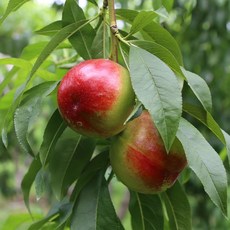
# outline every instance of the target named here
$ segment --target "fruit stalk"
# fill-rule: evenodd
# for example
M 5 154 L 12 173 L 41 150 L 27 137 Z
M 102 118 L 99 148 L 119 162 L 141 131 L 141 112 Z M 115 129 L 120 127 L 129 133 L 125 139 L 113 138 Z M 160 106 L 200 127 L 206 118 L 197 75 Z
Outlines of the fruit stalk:
M 110 21 L 111 39 L 111 57 L 110 57 L 112 61 L 118 62 L 118 40 L 116 36 L 116 35 L 118 32 L 117 24 L 116 21 L 115 8 L 115 4 L 114 0 L 108 0 L 109 19 Z

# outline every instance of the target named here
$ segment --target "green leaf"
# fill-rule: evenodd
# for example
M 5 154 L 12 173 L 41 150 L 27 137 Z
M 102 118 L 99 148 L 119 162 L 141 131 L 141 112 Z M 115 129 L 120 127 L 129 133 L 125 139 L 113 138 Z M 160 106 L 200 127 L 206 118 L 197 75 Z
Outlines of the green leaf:
M 130 191 L 130 202 L 129 209 L 131 216 L 132 229 L 135 230 L 163 230 L 164 221 L 161 201 L 158 195 L 151 195 L 141 194 L 134 192 Z
M 169 15 L 168 12 L 164 6 L 162 6 L 155 11 L 160 17 L 161 21 L 162 22 L 167 19 L 168 19 Z
M 91 50 L 92 58 L 105 58 L 105 59 L 109 57 L 110 53 L 109 34 L 109 28 L 105 22 L 102 22 L 98 29 L 95 37 L 93 41 Z
M 230 166 L 230 135 L 223 130 L 222 131 L 222 132 L 224 136 L 226 144 L 226 149 L 228 157 L 229 163 Z
M 18 9 L 24 4 L 29 1 L 31 0 L 9 0 L 9 2 L 7 6 L 6 10 L 4 14 L 0 19 L 0 26 L 6 18 L 7 18 L 10 13 L 17 10 Z
M 174 57 L 170 51 L 161 45 L 155 42 L 151 41 L 138 40 L 134 40 L 129 42 L 151 53 L 159 58 L 164 62 L 179 76 L 183 79 L 185 79 L 185 77 L 182 71 L 178 62 L 175 57 Z
M 206 82 L 199 76 L 182 68 L 183 73 L 187 80 L 188 84 L 194 93 L 205 109 L 209 112 L 211 112 L 212 108 L 212 100 L 210 91 L 208 86 Z
M 104 173 L 103 171 L 94 176 L 93 178 L 84 188 L 81 192 L 75 205 L 73 210 L 73 214 L 71 222 L 71 229 L 96 229 L 100 230 L 104 229 L 108 229 L 108 225 L 110 229 L 124 229 L 118 217 L 117 216 L 111 200 L 107 184 L 104 178 Z
M 75 23 L 73 23 L 63 28 L 57 33 L 53 36 L 49 42 L 41 52 L 36 61 L 32 69 L 28 78 L 25 86 L 26 86 L 32 77 L 41 65 L 55 48 L 62 42 L 78 31 L 90 22 L 90 20 L 83 20 Z
M 226 142 L 223 134 L 221 129 L 217 123 L 209 112 L 205 110 L 201 107 L 185 103 L 183 105 L 183 110 L 187 113 L 194 117 L 201 122 L 210 129 L 223 144 L 226 144 Z
M 175 75 L 167 65 L 158 58 L 150 53 L 142 49 L 137 47 L 131 46 L 130 51 L 130 55 L 129 60 L 131 79 L 134 90 L 138 98 L 149 111 L 153 118 L 155 124 L 164 142 L 166 149 L 168 152 L 175 138 L 179 123 L 182 111 L 182 98 L 180 89 L 179 84 Z
M 117 9 L 116 12 L 116 17 L 117 15 L 118 19 L 121 19 L 131 24 L 132 24 L 132 23 L 135 19 L 135 18 L 138 14 L 139 12 L 135 10 L 125 9 Z
M 32 149 L 28 141 L 28 130 L 31 119 L 39 113 L 39 108 L 43 99 L 48 95 L 56 88 L 57 84 L 57 82 L 44 82 L 32 88 L 25 93 L 25 96 L 19 107 L 16 109 L 14 119 L 14 123 L 15 131 L 17 138 L 23 149 L 25 151 L 31 155 L 33 156 L 34 154 Z
M 3 58 L 5 59 L 0 59 L 0 64 L 11 64 L 15 66 L 20 67 L 23 71 L 19 78 L 19 75 L 18 77 L 21 82 L 22 81 L 23 81 L 24 78 L 25 80 L 31 70 L 33 65 L 29 61 L 19 58 Z M 38 69 L 38 73 L 37 71 L 38 76 L 45 79 L 46 80 L 51 80 L 49 81 L 56 80 L 57 80 L 57 78 L 55 74 L 43 69 Z M 5 89 L 1 87 L 0 90 L 1 90 Z M 12 79 L 10 79 L 6 81 L 8 82 Z M 10 75 L 10 77 L 13 77 L 13 75 Z M 6 87 L 6 82 L 4 84 Z M 17 87 L 17 84 L 16 85 Z
M 103 170 L 105 171 L 108 166 L 109 160 L 109 155 L 108 151 L 105 151 L 100 153 L 95 157 L 93 158 L 84 170 L 84 171 L 79 178 L 73 191 L 71 197 L 71 201 L 77 202 L 76 201 L 81 191 L 84 187 L 95 175 L 98 171 Z
M 59 217 L 60 213 L 59 215 L 59 207 L 54 206 L 56 207 L 54 208 L 48 213 L 46 217 L 32 224 L 28 229 L 29 230 L 35 230 L 42 229 L 43 226 L 51 221 L 51 220 L 56 218 Z
M 170 230 L 182 230 L 187 229 L 185 230 L 190 230 L 192 229 L 191 216 L 191 210 L 189 202 L 185 192 L 179 182 L 176 182 L 172 187 L 162 194 L 162 195 L 166 208 L 169 219 Z
M 29 72 L 31 68 L 32 64 L 28 61 L 20 58 L 3 58 L 1 59 L 0 60 L 0 64 L 10 64 L 24 69 L 28 71 Z
M 51 176 L 51 182 L 53 190 L 58 199 L 59 199 L 66 195 L 66 193 L 70 185 L 79 177 L 83 170 L 89 162 L 92 156 L 95 146 L 95 139 L 86 138 L 80 135 L 75 135 L 73 130 L 71 137 L 63 138 L 57 143 L 56 150 L 54 153 L 53 158 L 50 160 L 49 169 Z
M 36 199 L 39 200 L 40 200 L 40 199 L 45 191 L 46 187 L 46 182 L 45 180 L 47 172 L 43 169 L 45 168 L 41 168 L 38 172 L 35 178 L 35 185 Z
M 161 8 L 162 6 L 165 7 L 168 12 L 172 9 L 174 1 L 175 0 L 154 0 L 153 3 L 153 7 L 155 10 Z
M 162 0 L 154 0 L 153 3 L 153 7 L 155 10 L 160 8 L 162 5 Z
M 88 0 L 88 2 L 90 2 L 96 6 L 98 6 L 97 2 L 94 0 Z
M 168 12 L 171 11 L 172 7 L 173 9 L 174 0 L 162 0 L 162 3 L 164 7 L 165 7 Z
M 219 156 L 209 143 L 205 139 L 198 130 L 187 121 L 185 119 L 181 119 L 177 135 L 178 138 L 182 144 L 185 151 L 189 167 L 193 170 L 196 175 L 200 180 L 204 187 L 204 189 L 211 199 L 216 206 L 220 208 L 225 216 L 227 216 L 227 178 L 225 169 L 221 160 Z
M 82 27 L 78 32 L 69 37 L 69 40 L 73 47 L 75 48 L 79 55 L 85 59 L 92 59 L 92 55 L 90 51 L 91 45 L 92 47 L 93 40 L 96 34 L 95 31 L 92 26 L 88 23 L 83 26 Z M 86 19 L 84 12 L 79 6 L 75 0 L 67 0 L 65 3 L 62 16 L 63 25 L 65 26 L 72 23 L 81 21 Z
M 59 202 L 55 203 L 51 208 L 46 216 L 42 219 L 32 224 L 28 230 L 32 230 L 45 229 L 49 230 L 52 229 L 56 230 L 57 229 L 61 229 L 63 228 L 59 228 L 67 219 L 69 216 L 73 206 L 71 202 L 66 198 L 65 198 Z M 51 228 L 51 224 L 55 224 L 55 225 L 54 228 Z
M 176 41 L 170 33 L 160 25 L 155 22 L 152 22 L 143 28 L 143 32 L 148 35 L 150 39 L 154 41 L 167 49 L 172 53 L 178 62 L 180 66 L 183 66 L 183 61 L 181 52 L 177 42 Z
M 38 41 L 40 42 L 33 43 L 26 46 L 23 50 L 21 54 L 21 55 L 20 59 L 21 58 L 25 60 L 31 60 L 38 57 L 41 52 L 48 43 L 47 41 Z
M 183 110 L 187 113 L 194 117 L 205 125 L 211 130 L 213 134 L 215 134 L 218 139 L 226 146 L 227 156 L 228 154 L 229 163 L 230 165 L 230 136 L 223 130 L 222 130 L 218 124 L 214 119 L 210 113 L 202 108 L 197 106 L 188 104 L 184 104 L 183 106 Z
M 25 174 L 21 183 L 22 192 L 23 194 L 24 202 L 29 212 L 31 213 L 29 201 L 29 199 L 31 188 L 35 180 L 36 176 L 40 169 L 42 165 L 41 164 L 40 160 L 39 160 L 35 158 L 31 163 L 29 168 L 26 174 Z
M 129 36 L 134 34 L 141 30 L 142 29 L 146 26 L 155 18 L 156 18 L 157 14 L 153 11 L 140 11 L 135 18 L 132 24 L 130 31 Z
M 0 138 L 0 160 L 1 158 L 1 157 L 5 155 L 6 157 L 7 153 L 8 155 L 6 147 L 3 142 L 2 138 Z
M 40 148 L 39 153 L 40 158 L 43 166 L 44 166 L 48 163 L 50 159 L 56 144 L 61 135 L 65 129 L 66 129 L 67 125 L 62 118 L 57 108 L 56 110 L 53 114 L 48 122 L 47 127 L 46 125 L 45 131 L 43 137 L 43 141 Z
M 36 31 L 36 33 L 41 35 L 52 36 L 58 32 L 62 29 L 62 21 L 60 20 L 56 21 L 55 21 L 39 30 Z
M 32 220 L 30 215 L 27 213 L 16 213 L 12 212 L 14 213 L 10 213 L 8 217 L 5 221 L 4 220 L 3 226 L 1 222 L 1 230 L 18 230 L 27 229 L 27 227 L 31 224 Z M 41 217 L 41 215 L 37 214 L 36 215 L 36 219 Z

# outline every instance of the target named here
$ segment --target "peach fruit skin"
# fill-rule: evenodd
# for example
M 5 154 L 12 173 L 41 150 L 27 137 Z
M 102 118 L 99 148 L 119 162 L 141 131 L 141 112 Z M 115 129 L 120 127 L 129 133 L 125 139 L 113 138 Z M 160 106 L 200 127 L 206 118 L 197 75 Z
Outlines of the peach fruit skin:
M 84 61 L 69 70 L 62 80 L 58 89 L 57 98 L 59 110 L 64 119 L 72 129 L 84 135 L 93 137 L 106 138 L 116 135 L 125 128 L 124 123 L 127 118 L 133 109 L 135 102 L 135 95 L 131 85 L 131 81 L 128 71 L 120 65 L 108 59 L 93 59 Z
M 168 155 L 164 147 L 163 142 L 156 128 L 155 127 L 150 115 L 146 110 L 139 117 L 129 122 L 126 128 L 115 140 L 112 144 L 110 151 L 110 155 L 111 165 L 118 179 L 130 189 L 139 193 L 152 194 L 161 192 L 172 186 L 178 177 L 180 173 L 185 167 L 187 163 L 183 148 L 179 141 L 176 139 Z

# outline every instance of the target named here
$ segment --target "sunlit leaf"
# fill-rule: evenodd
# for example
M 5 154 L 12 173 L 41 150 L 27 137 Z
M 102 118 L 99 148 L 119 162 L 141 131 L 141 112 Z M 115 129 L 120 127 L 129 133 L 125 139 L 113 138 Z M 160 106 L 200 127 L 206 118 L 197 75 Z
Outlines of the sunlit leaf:
M 171 11 L 172 7 L 173 9 L 174 0 L 162 0 L 163 7 L 164 6 L 167 10 L 168 12 Z
M 1 222 L 1 230 L 18 230 L 27 228 L 32 222 L 32 218 L 31 218 L 30 214 L 22 212 L 11 212 L 5 221 L 4 220 L 2 224 Z M 34 215 L 35 216 L 33 217 L 37 219 L 42 217 L 42 215 L 38 214 Z
M 53 36 L 49 42 L 41 52 L 33 66 L 33 67 L 27 80 L 26 84 L 26 86 L 35 73 L 41 65 L 55 48 L 62 42 L 78 31 L 90 22 L 89 20 L 82 20 L 84 21 L 79 21 L 75 23 L 73 23 L 63 28 L 57 33 Z
M 57 33 L 57 32 L 61 30 L 62 26 L 62 22 L 60 19 L 59 21 L 55 21 L 39 30 L 36 31 L 37 35 L 38 34 L 49 36 L 52 36 Z
M 4 13 L 4 14 L 0 19 L 0 26 L 6 18 L 7 18 L 10 13 L 17 10 L 18 9 L 24 4 L 29 1 L 31 0 L 9 0 L 6 10 Z
M 69 37 L 69 41 L 79 54 L 79 55 L 85 59 L 92 59 L 91 48 L 93 41 L 94 38 L 96 34 L 95 31 L 92 26 L 88 23 L 81 27 L 78 32 Z M 75 0 L 67 0 L 65 3 L 62 16 L 63 26 L 65 26 L 72 23 L 77 22 L 84 20 L 86 20 L 86 18 L 82 9 Z
M 131 24 L 134 20 L 137 15 L 138 15 L 138 11 L 134 10 L 126 9 L 118 9 L 116 10 L 116 14 L 119 20 L 120 19 L 121 19 Z
M 88 0 L 86 1 L 90 2 L 96 6 L 98 6 L 97 2 L 94 0 Z
M 139 31 L 150 23 L 157 15 L 154 11 L 140 11 L 135 18 L 132 24 L 130 31 L 129 36 L 134 34 Z
M 179 123 L 182 111 L 182 98 L 180 89 L 179 84 L 175 75 L 169 67 L 163 62 L 158 58 L 150 53 L 142 49 L 137 47 L 131 46 L 130 51 L 130 55 L 129 60 L 131 79 L 134 90 L 138 98 L 149 111 L 153 118 L 155 124 L 164 142 L 166 149 L 169 150 L 175 138 Z

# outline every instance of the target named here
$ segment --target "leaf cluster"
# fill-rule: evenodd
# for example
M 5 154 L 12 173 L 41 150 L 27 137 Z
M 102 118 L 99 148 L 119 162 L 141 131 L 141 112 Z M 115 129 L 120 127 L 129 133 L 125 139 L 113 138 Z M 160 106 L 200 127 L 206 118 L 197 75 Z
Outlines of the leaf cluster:
M 5 151 L 8 146 L 8 135 L 13 129 L 23 151 L 31 156 L 31 163 L 22 183 L 22 190 L 26 206 L 30 211 L 29 196 L 34 184 L 38 200 L 43 195 L 47 186 L 51 188 L 57 200 L 45 217 L 31 225 L 29 229 L 40 229 L 50 223 L 55 223 L 51 229 L 105 229 L 109 226 L 113 229 L 125 229 L 116 213 L 110 194 L 109 188 L 113 173 L 109 165 L 109 158 L 108 154 L 111 140 L 99 140 L 82 136 L 69 129 L 57 110 L 55 98 L 57 86 L 66 69 L 80 61 L 95 58 L 111 58 L 111 37 L 115 36 L 119 44 L 118 55 L 119 62 L 129 70 L 134 91 L 140 104 L 149 111 L 165 145 L 166 150 L 169 151 L 175 139 L 179 139 L 185 151 L 189 169 L 193 171 L 202 184 L 206 193 L 217 207 L 221 209 L 223 215 L 227 216 L 227 177 L 225 168 L 221 159 L 218 154 L 196 127 L 186 119 L 188 115 L 194 117 L 210 130 L 221 141 L 230 158 L 230 136 L 222 130 L 212 116 L 212 99 L 208 85 L 200 76 L 185 69 L 183 65 L 183 58 L 179 47 L 175 39 L 160 23 L 166 16 L 161 13 L 171 9 L 173 1 L 157 1 L 159 5 L 154 6 L 156 10 L 144 11 L 125 9 L 116 10 L 116 17 L 129 26 L 120 29 L 116 35 L 110 33 L 107 7 L 99 8 L 95 1 L 88 1 L 98 12 L 91 18 L 86 18 L 83 10 L 75 0 L 66 0 L 63 10 L 61 20 L 53 22 L 37 31 L 37 34 L 49 37 L 49 41 L 32 44 L 27 46 L 19 58 L 0 58 L 0 64 L 6 65 L 10 64 L 14 66 L 6 75 L 0 86 L 0 110 L 7 110 L 1 124 L 1 133 L 0 150 Z M 132 228 L 137 230 L 156 229 L 192 229 L 190 206 L 182 185 L 178 180 L 174 186 L 161 194 L 153 195 L 144 195 L 130 191 L 129 211 L 131 215 Z M 51 103 L 52 114 L 50 113 L 39 149 L 34 149 L 30 142 L 31 134 L 31 127 L 35 118 L 42 114 L 43 103 Z M 10 13 L 20 8 L 26 1 L 10 0 L 5 13 L 0 20 L 1 25 Z M 199 102 L 199 106 L 185 103 L 183 99 L 183 87 L 185 83 Z M 68 56 L 55 62 L 52 58 L 53 53 L 67 50 Z M 17 80 L 10 86 L 13 78 Z

